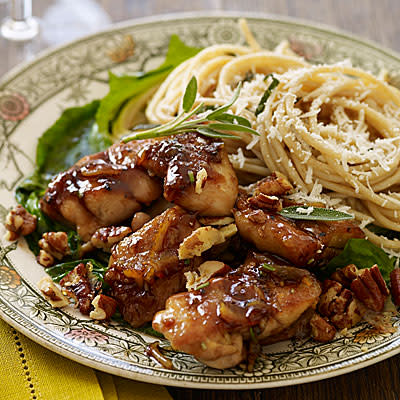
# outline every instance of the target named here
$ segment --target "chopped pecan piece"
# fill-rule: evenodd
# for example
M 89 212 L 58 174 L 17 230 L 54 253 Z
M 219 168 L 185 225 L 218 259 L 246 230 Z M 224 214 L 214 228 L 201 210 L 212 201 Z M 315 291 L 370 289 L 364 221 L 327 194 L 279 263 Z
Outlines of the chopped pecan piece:
M 91 242 L 92 241 L 87 241 L 89 242 L 84 243 L 80 246 L 78 256 L 79 254 L 79 258 L 85 258 L 86 254 L 93 252 L 96 249 Z
M 53 266 L 55 261 L 53 256 L 45 251 L 46 250 L 41 249 L 39 252 L 39 254 L 36 258 L 38 263 L 47 268 L 48 267 Z
M 390 276 L 391 288 L 391 292 L 393 299 L 393 301 L 396 306 L 400 306 L 400 268 L 396 268 L 391 272 Z
M 7 214 L 5 222 L 5 228 L 7 229 L 6 240 L 16 240 L 20 235 L 25 236 L 35 231 L 37 224 L 37 217 L 31 214 L 23 207 L 21 205 L 17 205 Z
M 331 341 L 334 337 L 336 333 L 336 328 L 330 323 L 325 319 L 319 315 L 320 314 L 315 313 L 310 320 L 311 332 L 311 336 L 317 341 L 322 342 L 326 342 Z
M 92 302 L 101 287 L 101 282 L 98 281 L 91 276 L 91 263 L 86 264 L 80 263 L 60 281 L 60 285 L 64 287 L 69 295 L 75 299 L 81 313 L 85 315 L 89 315 L 92 308 Z
M 184 273 L 187 280 L 186 287 L 189 291 L 192 290 L 196 290 L 200 286 L 204 284 L 213 277 L 218 276 L 223 276 L 232 269 L 229 266 L 219 261 L 206 261 L 198 267 L 199 274 L 193 271 L 189 271 Z
M 41 279 L 38 283 L 38 288 L 42 293 L 44 297 L 48 300 L 53 308 L 63 307 L 69 304 L 68 299 L 63 295 L 61 291 L 48 276 Z
M 110 252 L 112 247 L 123 239 L 132 232 L 131 228 L 123 226 L 115 227 L 117 226 L 111 226 L 109 227 L 104 227 L 99 229 L 95 232 L 91 238 L 92 245 L 105 251 Z
M 267 195 L 263 193 L 259 193 L 259 194 L 253 196 L 248 199 L 249 204 L 253 207 L 275 211 L 280 211 L 282 208 L 281 200 L 278 197 L 274 196 Z
M 387 297 L 389 296 L 389 291 L 377 265 L 375 265 L 368 269 L 363 269 L 359 271 L 357 278 L 353 280 L 350 286 L 356 297 L 365 304 L 365 306 L 374 311 L 382 311 Z
M 209 226 L 201 227 L 195 230 L 181 242 L 178 251 L 179 260 L 190 259 L 196 256 L 200 256 L 204 252 L 216 245 L 224 243 L 229 238 L 236 234 L 237 228 L 235 224 L 230 224 L 219 229 Z
M 293 190 L 293 187 L 288 180 L 284 175 L 278 172 L 274 172 L 269 176 L 258 182 L 257 186 L 255 190 L 255 195 L 261 193 L 265 194 L 269 196 L 277 196 L 279 197 Z
M 201 168 L 197 173 L 196 175 L 195 192 L 196 194 L 200 194 L 202 191 L 205 184 L 207 180 L 208 175 L 206 170 L 205 168 Z
M 109 320 L 116 310 L 117 304 L 116 300 L 110 297 L 103 294 L 98 294 L 91 303 L 94 309 L 89 315 L 91 319 L 102 320 Z
M 319 301 L 318 308 L 319 313 L 327 318 L 339 329 L 352 327 L 360 321 L 365 312 L 365 308 L 361 302 L 355 297 L 351 291 L 343 287 L 343 285 L 338 282 L 330 280 L 325 280 L 322 285 L 322 294 Z
M 71 251 L 68 241 L 68 235 L 64 232 L 47 232 L 42 235 L 42 239 L 39 240 L 39 247 L 52 256 L 57 259 L 60 260 L 65 256 L 69 254 Z
M 143 212 L 137 212 L 133 217 L 131 223 L 132 232 L 136 232 L 138 230 L 144 225 L 151 220 L 151 216 Z
M 350 264 L 345 267 L 341 269 L 336 271 L 332 274 L 331 279 L 340 283 L 344 286 L 348 288 L 349 288 L 353 280 L 357 278 L 358 274 L 358 270 L 356 266 L 354 264 Z

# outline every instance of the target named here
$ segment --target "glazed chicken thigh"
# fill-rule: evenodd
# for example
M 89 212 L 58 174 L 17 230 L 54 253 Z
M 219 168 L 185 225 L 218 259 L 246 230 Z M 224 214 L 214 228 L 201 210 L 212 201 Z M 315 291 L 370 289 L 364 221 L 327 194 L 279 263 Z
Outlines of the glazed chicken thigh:
M 41 202 L 41 207 L 44 212 L 54 219 L 68 222 L 77 227 L 78 234 L 86 241 L 90 239 L 91 235 L 100 227 L 107 226 L 121 222 L 130 217 L 137 211 L 141 209 L 143 204 L 149 204 L 160 196 L 162 192 L 162 185 L 160 180 L 154 177 L 150 177 L 146 170 L 135 165 L 136 153 L 129 144 L 117 144 L 112 146 L 106 151 L 94 154 L 83 158 L 68 170 L 57 175 L 50 184 Z
M 254 245 L 261 251 L 266 251 L 284 258 L 299 267 L 311 267 L 327 261 L 338 253 L 345 245 L 350 238 L 364 238 L 364 234 L 357 224 L 350 220 L 334 221 L 316 221 L 294 220 L 281 216 L 279 212 L 285 199 L 283 195 L 290 189 L 290 185 L 285 185 L 282 177 L 273 174 L 259 182 L 251 196 L 242 191 L 237 199 L 233 214 L 241 237 Z
M 109 268 L 106 273 L 105 280 L 111 287 L 111 294 L 118 302 L 120 310 L 125 320 L 129 322 L 132 326 L 137 327 L 151 320 L 156 312 L 164 307 L 166 299 L 171 295 L 180 291 L 184 290 L 186 280 L 183 273 L 195 267 L 196 258 L 187 263 L 178 259 L 178 248 L 183 239 L 189 235 L 200 226 L 195 217 L 178 206 L 169 209 L 146 224 L 140 229 L 120 242 L 113 250 L 109 262 Z
M 196 133 L 186 133 L 147 143 L 142 147 L 136 164 L 145 168 L 157 176 L 164 178 L 164 197 L 169 201 L 179 205 L 190 211 L 197 211 L 200 215 L 215 216 L 225 216 L 230 215 L 238 193 L 238 181 L 235 173 L 230 163 L 222 141 L 202 136 Z
M 288 329 L 309 310 L 314 309 L 318 301 L 321 290 L 319 283 L 311 273 L 305 270 L 278 264 L 269 258 L 254 253 L 249 255 L 244 265 L 224 277 L 211 279 L 206 287 L 190 292 L 176 294 L 167 300 L 165 310 L 158 312 L 153 319 L 153 328 L 165 335 L 175 349 L 194 355 L 198 360 L 209 366 L 217 368 L 227 368 L 237 365 L 247 356 L 244 341 L 255 340 L 261 343 L 267 342 L 269 337 L 278 338 L 282 331 L 286 340 Z

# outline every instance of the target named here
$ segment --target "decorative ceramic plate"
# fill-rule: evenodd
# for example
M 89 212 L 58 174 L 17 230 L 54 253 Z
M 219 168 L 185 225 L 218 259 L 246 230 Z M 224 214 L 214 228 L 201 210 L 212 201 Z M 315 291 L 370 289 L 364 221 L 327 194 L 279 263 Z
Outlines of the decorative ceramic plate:
M 400 318 L 393 318 L 394 334 L 378 334 L 361 324 L 328 344 L 319 344 L 309 339 L 288 341 L 265 347 L 252 373 L 236 368 L 221 370 L 205 367 L 189 355 L 171 350 L 167 341 L 160 342 L 175 365 L 173 371 L 163 368 L 146 355 L 146 344 L 155 339 L 120 323 L 104 324 L 85 319 L 71 308 L 55 310 L 42 297 L 35 285 L 45 273 L 23 240 L 13 243 L 0 240 L 0 316 L 13 326 L 35 341 L 56 352 L 86 365 L 121 376 L 154 383 L 190 387 L 222 389 L 259 388 L 288 385 L 323 379 L 364 367 L 394 355 L 400 352 Z M 0 218 L 4 218 L 9 208 L 15 204 L 13 193 L 17 183 L 32 171 L 37 138 L 54 122 L 65 108 L 84 104 L 93 99 L 102 97 L 108 91 L 107 71 L 130 73 L 151 68 L 159 64 L 163 58 L 171 35 L 176 33 L 189 45 L 203 47 L 218 43 L 242 43 L 236 15 L 225 14 L 212 16 L 182 15 L 135 21 L 77 41 L 47 53 L 9 74 L 0 85 Z M 248 22 L 258 41 L 265 48 L 270 49 L 286 38 L 293 49 L 311 62 L 334 62 L 349 58 L 355 65 L 376 73 L 383 67 L 388 70 L 392 84 L 400 86 L 400 56 L 344 34 L 297 22 L 249 16 Z M 131 35 L 135 43 L 134 55 L 130 51 L 118 60 L 114 59 L 126 45 L 126 35 Z

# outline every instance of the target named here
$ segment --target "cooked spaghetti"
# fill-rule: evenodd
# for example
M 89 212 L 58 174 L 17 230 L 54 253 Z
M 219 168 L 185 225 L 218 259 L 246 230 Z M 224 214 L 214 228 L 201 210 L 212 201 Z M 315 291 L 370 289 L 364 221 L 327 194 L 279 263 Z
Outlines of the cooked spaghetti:
M 264 175 L 272 171 L 279 171 L 287 175 L 297 188 L 292 198 L 313 203 L 322 203 L 330 207 L 347 207 L 361 223 L 370 240 L 388 249 L 400 250 L 400 241 L 387 239 L 364 228 L 368 222 L 396 231 L 400 231 L 400 91 L 361 69 L 354 68 L 345 62 L 332 65 L 310 65 L 290 51 L 286 43 L 282 43 L 273 51 L 262 50 L 251 34 L 246 24 L 242 20 L 241 27 L 250 46 L 218 45 L 208 47 L 178 67 L 163 83 L 150 102 L 146 111 L 147 119 L 153 123 L 164 123 L 174 118 L 182 109 L 182 99 L 187 83 L 193 75 L 199 83 L 198 103 L 202 102 L 208 106 L 216 106 L 228 103 L 239 82 L 244 83 L 239 98 L 232 107 L 232 112 L 247 118 L 259 133 L 259 137 L 249 133 L 231 132 L 241 137 L 242 145 L 227 143 L 231 162 L 238 171 Z M 274 79 L 279 82 L 271 92 L 261 113 L 256 111 L 263 95 L 270 87 Z

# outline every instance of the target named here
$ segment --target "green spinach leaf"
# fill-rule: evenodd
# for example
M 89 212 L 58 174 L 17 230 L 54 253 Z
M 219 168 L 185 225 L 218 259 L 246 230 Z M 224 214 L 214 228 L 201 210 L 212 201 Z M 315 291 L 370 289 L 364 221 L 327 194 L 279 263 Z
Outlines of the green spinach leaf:
M 95 123 L 94 119 L 100 103 L 98 99 L 84 106 L 66 109 L 61 116 L 41 137 L 38 142 L 36 154 L 36 162 L 38 173 L 42 175 L 44 179 L 49 179 L 55 174 L 70 167 L 78 160 L 84 156 L 93 153 L 103 150 L 113 143 L 107 133 L 99 131 Z
M 38 217 L 38 225 L 36 231 L 26 237 L 27 242 L 31 250 L 37 255 L 39 251 L 38 241 L 44 232 L 55 231 L 66 231 L 69 235 L 69 242 L 72 252 L 70 258 L 76 257 L 80 246 L 80 239 L 76 232 L 58 222 L 52 220 L 43 213 L 40 208 L 40 199 L 43 195 L 50 180 L 57 173 L 68 168 L 85 155 L 91 154 L 105 149 L 112 144 L 109 135 L 99 131 L 94 120 L 100 102 L 96 100 L 82 107 L 76 107 L 65 110 L 57 121 L 39 139 L 36 151 L 36 167 L 33 174 L 27 178 L 17 187 L 15 195 L 17 202 L 23 206 L 32 214 Z
M 192 57 L 198 53 L 201 49 L 187 46 L 177 36 L 172 34 L 165 61 L 161 66 L 147 73 L 141 74 L 134 76 L 117 76 L 110 72 L 109 76 L 110 92 L 102 99 L 96 116 L 96 120 L 100 130 L 101 131 L 109 132 L 111 128 L 111 124 L 121 111 L 122 107 L 130 100 L 135 97 L 142 97 L 146 92 L 151 90 L 162 82 L 174 68 L 187 59 Z
M 332 259 L 321 272 L 324 279 L 329 277 L 333 272 L 350 264 L 355 264 L 360 269 L 369 268 L 376 264 L 377 264 L 386 282 L 390 282 L 390 273 L 394 267 L 394 259 L 390 258 L 383 250 L 367 240 L 363 239 L 350 239 L 346 244 L 342 253 Z
M 53 280 L 58 283 L 62 278 L 75 268 L 78 264 L 83 263 L 85 264 L 89 262 L 91 263 L 93 267 L 92 272 L 98 279 L 104 283 L 104 275 L 107 269 L 107 264 L 104 264 L 97 260 L 92 258 L 88 259 L 84 259 L 71 261 L 57 264 L 51 267 L 46 268 L 46 271 Z

